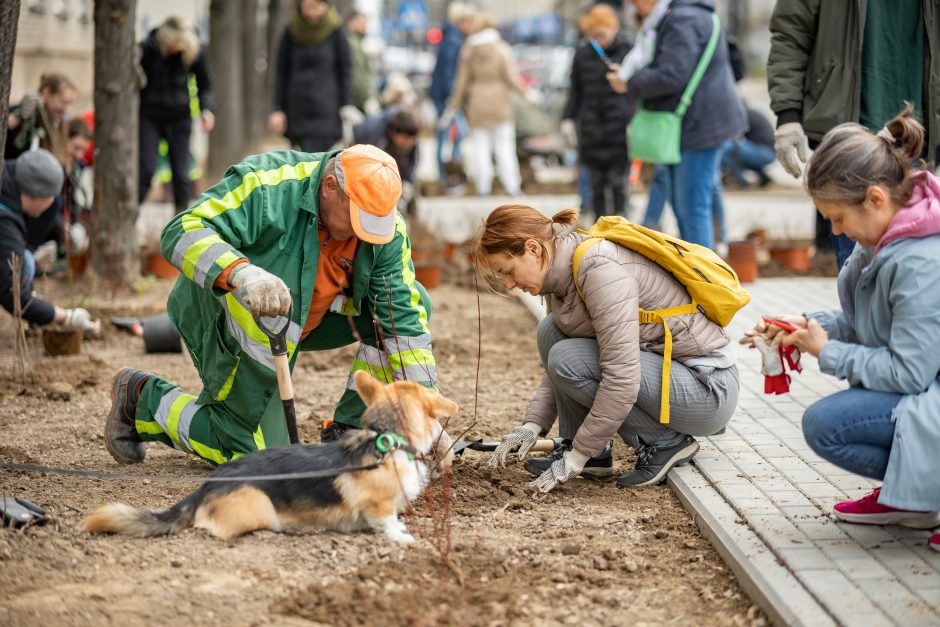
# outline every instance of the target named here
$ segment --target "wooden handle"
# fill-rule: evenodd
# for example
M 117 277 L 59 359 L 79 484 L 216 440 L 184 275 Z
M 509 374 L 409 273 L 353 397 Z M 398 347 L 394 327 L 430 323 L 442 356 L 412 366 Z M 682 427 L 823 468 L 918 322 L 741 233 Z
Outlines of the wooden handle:
M 543 439 L 538 439 L 534 446 L 530 450 L 530 452 L 550 452 L 555 450 L 556 444 L 554 440 L 550 439 Z
M 281 400 L 293 400 L 294 394 L 287 355 L 279 355 L 274 357 L 279 391 Z

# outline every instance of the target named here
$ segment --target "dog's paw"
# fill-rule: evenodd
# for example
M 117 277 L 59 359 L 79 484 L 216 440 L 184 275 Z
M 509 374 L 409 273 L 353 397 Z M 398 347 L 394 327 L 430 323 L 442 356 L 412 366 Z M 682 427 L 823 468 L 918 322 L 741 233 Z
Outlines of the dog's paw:
M 398 543 L 407 545 L 414 544 L 416 540 L 413 535 L 406 533 L 400 533 L 393 536 L 388 536 L 391 540 Z

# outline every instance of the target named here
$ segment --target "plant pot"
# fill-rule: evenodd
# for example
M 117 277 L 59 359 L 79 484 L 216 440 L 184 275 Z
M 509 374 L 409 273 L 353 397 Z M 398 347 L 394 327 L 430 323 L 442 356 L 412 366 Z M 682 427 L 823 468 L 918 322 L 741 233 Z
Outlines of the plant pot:
M 142 332 L 146 353 L 182 353 L 181 335 L 166 313 L 145 318 L 142 323 Z
M 430 253 L 423 249 L 417 249 L 413 248 L 411 252 L 412 262 L 416 265 L 430 261 Z
M 728 254 L 727 261 L 738 276 L 739 281 L 743 283 L 754 282 L 758 277 L 757 251 L 758 241 L 753 239 L 744 241 L 732 242 L 728 243 Z
M 442 256 L 444 260 L 449 261 L 452 259 L 456 251 L 457 246 L 453 243 L 446 243 L 442 251 Z
M 415 265 L 415 279 L 427 289 L 435 288 L 440 285 L 442 270 L 442 266 L 437 263 L 424 263 Z
M 88 258 L 84 253 L 80 255 L 67 255 L 66 260 L 67 260 L 68 274 L 70 278 L 75 278 L 83 276 L 86 270 Z
M 810 268 L 810 247 L 807 245 L 790 245 L 786 246 L 778 246 L 770 249 L 770 253 L 771 259 L 779 262 L 786 268 L 796 272 L 808 272 Z
M 83 331 L 79 329 L 66 329 L 45 327 L 42 331 L 42 342 L 46 351 L 50 356 L 71 355 L 76 355 L 82 353 L 83 337 Z
M 149 271 L 158 278 L 167 279 L 174 279 L 179 276 L 180 272 L 161 255 L 157 254 L 152 254 L 147 256 L 147 266 Z

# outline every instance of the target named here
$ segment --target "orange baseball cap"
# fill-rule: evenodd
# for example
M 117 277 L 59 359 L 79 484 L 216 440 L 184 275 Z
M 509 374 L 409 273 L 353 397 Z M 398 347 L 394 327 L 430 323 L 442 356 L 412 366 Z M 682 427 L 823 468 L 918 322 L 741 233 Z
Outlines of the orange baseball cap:
M 385 244 L 392 240 L 395 230 L 395 210 L 402 193 L 401 177 L 395 159 L 375 146 L 358 144 L 343 150 L 338 156 L 335 167 L 338 184 L 349 199 L 351 222 L 354 231 L 361 240 L 373 244 Z

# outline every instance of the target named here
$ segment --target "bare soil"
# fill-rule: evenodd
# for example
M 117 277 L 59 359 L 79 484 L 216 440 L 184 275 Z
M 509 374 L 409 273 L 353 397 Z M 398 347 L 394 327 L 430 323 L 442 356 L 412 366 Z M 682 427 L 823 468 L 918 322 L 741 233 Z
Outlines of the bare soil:
M 542 498 L 533 498 L 520 464 L 497 472 L 485 466 L 486 454 L 468 450 L 455 464 L 450 482 L 438 486 L 404 518 L 419 543 L 405 549 L 371 533 L 344 534 L 319 530 L 278 534 L 263 531 L 226 543 L 194 529 L 165 538 L 91 537 L 76 530 L 81 518 L 95 506 L 115 500 L 150 509 L 166 508 L 196 487 L 196 483 L 127 482 L 0 470 L 0 494 L 24 496 L 48 509 L 50 524 L 21 531 L 0 528 L 0 624 L 7 625 L 538 625 L 561 624 L 608 625 L 762 625 L 765 621 L 667 487 L 622 491 L 613 484 L 575 480 Z M 39 336 L 30 337 L 34 382 L 25 386 L 13 380 L 12 319 L 0 316 L 0 461 L 51 465 L 100 471 L 172 476 L 203 475 L 210 469 L 197 459 L 158 445 L 150 445 L 145 464 L 119 467 L 105 450 L 101 435 L 113 372 L 128 365 L 153 371 L 197 393 L 198 376 L 185 354 L 146 355 L 141 340 L 107 325 L 102 338 L 85 342 L 82 355 L 53 358 L 43 355 Z M 517 423 L 540 377 L 532 318 L 515 300 L 466 288 L 473 281 L 453 270 L 444 276 L 449 283 L 431 292 L 435 305 L 431 325 L 443 391 L 462 407 L 448 429 L 455 437 L 463 431 L 495 440 Z M 305 443 L 318 441 L 318 427 L 343 389 L 355 348 L 301 355 L 294 374 L 300 434 Z M 79 302 L 107 320 L 113 315 L 143 316 L 161 311 L 172 281 L 159 281 L 128 297 L 94 297 L 98 290 L 85 284 L 48 283 L 39 287 L 66 304 Z M 633 455 L 619 442 L 614 455 L 622 469 L 632 465 Z M 449 523 L 448 567 L 437 547 L 448 538 L 443 522 Z

